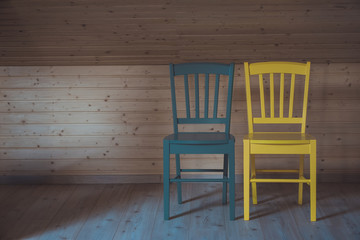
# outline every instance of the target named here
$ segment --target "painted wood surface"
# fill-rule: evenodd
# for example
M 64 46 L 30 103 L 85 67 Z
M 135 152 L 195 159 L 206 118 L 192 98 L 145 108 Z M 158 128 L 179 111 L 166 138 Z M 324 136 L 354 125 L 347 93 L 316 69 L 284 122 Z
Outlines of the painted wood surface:
M 290 184 L 259 184 L 259 204 L 251 206 L 251 221 L 243 221 L 242 196 L 242 184 L 236 184 L 236 221 L 229 221 L 228 205 L 222 205 L 221 196 L 221 183 L 184 183 L 184 204 L 178 205 L 176 198 L 176 184 L 171 185 L 172 202 L 171 207 L 176 216 L 169 221 L 163 221 L 162 184 L 56 185 L 30 185 L 26 186 L 16 185 L 0 185 L 0 239 L 40 239 L 44 240 L 61 239 L 183 239 L 224 239 L 228 240 L 243 239 L 257 240 L 262 239 L 331 239 L 360 239 L 360 223 L 359 206 L 360 192 L 357 184 L 341 184 L 319 183 L 318 188 L 318 222 L 309 222 L 309 196 L 308 191 L 304 191 L 304 202 L 302 206 L 297 204 L 297 186 Z
M 171 108 L 169 70 L 167 65 L 140 65 L 136 66 L 107 66 L 7 67 L 0 67 L 0 173 L 4 176 L 30 175 L 45 176 L 134 175 L 160 175 L 162 171 L 162 138 L 173 132 Z M 359 120 L 360 114 L 360 63 L 344 63 L 318 64 L 314 63 L 311 69 L 307 132 L 315 136 L 318 142 L 318 170 L 322 173 L 358 173 L 360 168 L 360 153 L 358 149 L 360 134 Z M 242 138 L 247 133 L 244 79 L 242 64 L 236 64 L 231 132 L 236 138 L 236 174 L 242 173 Z M 199 168 L 206 164 L 210 168 L 221 167 L 222 156 L 213 156 L 190 155 L 183 158 L 185 167 Z M 200 128 L 196 126 L 184 126 L 180 130 L 213 131 L 222 130 L 221 126 L 215 124 Z M 297 166 L 297 159 L 279 156 L 279 167 L 289 168 Z M 271 162 L 276 165 L 273 158 L 258 157 L 259 168 L 266 168 Z M 182 103 L 178 107 L 185 116 L 185 97 L 181 91 Z M 174 171 L 175 167 L 173 163 L 170 168 Z M 218 104 L 226 104 L 224 99 Z M 194 89 L 190 89 L 190 94 L 194 93 Z M 308 169 L 308 160 L 304 168 Z
M 310 0 L 288 1 L 284 0 L 262 1 L 258 0 L 254 1 L 235 0 L 225 1 L 189 0 L 179 1 L 157 0 L 153 1 L 79 0 L 68 1 L 56 0 L 51 1 L 39 0 L 29 2 L 25 0 L 0 1 L 0 66 L 25 65 L 99 65 L 164 64 L 171 62 L 206 61 L 236 62 L 268 60 L 325 62 L 359 62 L 360 48 L 360 6 L 358 0 Z

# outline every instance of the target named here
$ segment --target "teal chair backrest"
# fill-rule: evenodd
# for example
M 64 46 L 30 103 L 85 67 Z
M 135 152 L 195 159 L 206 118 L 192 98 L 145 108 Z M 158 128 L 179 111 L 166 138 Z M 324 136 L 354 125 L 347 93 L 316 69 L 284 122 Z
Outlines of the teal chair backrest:
M 182 64 L 170 64 L 170 69 L 171 91 L 173 116 L 174 132 L 176 135 L 178 132 L 178 124 L 225 124 L 225 132 L 228 136 L 230 129 L 231 110 L 234 72 L 234 64 L 206 63 L 184 63 Z M 178 118 L 176 98 L 175 81 L 180 81 L 180 79 L 175 77 L 180 75 L 183 76 L 182 81 L 184 81 L 184 89 L 186 112 L 186 117 Z M 221 75 L 228 76 L 226 112 L 225 117 L 219 117 L 218 110 L 220 80 L 222 80 Z M 192 117 L 190 110 L 189 81 L 189 77 L 193 76 L 195 83 L 195 96 L 193 97 L 195 101 L 195 115 Z M 204 81 L 204 109 L 203 114 L 200 114 L 200 106 L 199 81 Z M 208 95 L 210 94 L 209 87 L 209 82 L 211 78 L 215 81 L 215 85 L 213 93 L 214 97 Z M 209 100 L 213 98 L 213 108 L 211 116 L 209 113 Z

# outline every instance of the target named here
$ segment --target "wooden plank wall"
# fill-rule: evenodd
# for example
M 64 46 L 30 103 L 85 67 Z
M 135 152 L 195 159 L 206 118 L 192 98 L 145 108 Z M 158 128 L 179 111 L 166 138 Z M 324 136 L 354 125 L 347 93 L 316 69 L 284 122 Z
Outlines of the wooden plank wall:
M 359 62 L 360 48 L 360 2 L 356 0 L 265 0 L 246 1 L 242 0 L 183 0 L 179 1 L 169 0 L 70 0 L 30 0 L 0 1 L 0 65 L 46 65 L 50 66 L 67 65 L 120 65 L 139 64 L 143 65 L 166 64 L 170 62 L 199 61 L 211 61 L 234 62 L 269 60 L 291 60 L 298 61 L 309 60 L 313 62 Z
M 242 136 L 247 132 L 245 96 L 242 61 L 282 60 L 287 61 L 312 61 L 308 131 L 314 134 L 319 142 L 319 173 L 352 173 L 358 177 L 360 170 L 359 152 L 360 54 L 360 2 L 356 0 L 282 0 L 252 1 L 184 0 L 180 1 L 164 0 L 126 0 L 122 1 L 108 0 L 31 0 L 0 1 L 0 173 L 4 176 L 107 176 L 118 175 L 139 176 L 159 176 L 150 181 L 160 181 L 162 169 L 162 137 L 172 132 L 170 95 L 167 63 L 171 62 L 208 61 L 237 63 L 232 130 L 237 138 L 237 175 L 242 171 Z M 205 158 L 196 156 L 195 160 L 185 159 L 185 166 L 200 166 Z M 208 158 L 212 167 L 217 167 L 219 156 Z M 291 161 L 282 159 L 286 167 L 294 165 Z M 260 164 L 265 167 L 269 165 L 269 160 L 263 159 Z M 208 126 L 213 131 L 218 130 L 218 126 Z
M 168 65 L 148 66 L 144 66 L 22 67 L 0 67 L 0 82 L 1 86 L 0 103 L 0 163 L 2 175 L 122 175 L 126 174 L 141 175 L 155 174 L 160 176 L 162 172 L 162 138 L 172 132 L 172 122 Z M 360 112 L 359 108 L 360 64 L 356 63 L 338 64 L 312 64 L 308 119 L 308 131 L 318 139 L 318 167 L 320 173 L 360 173 L 359 148 L 360 131 L 359 122 Z M 232 132 L 236 137 L 236 171 L 239 175 L 242 170 L 242 138 L 247 132 L 243 66 L 237 63 L 232 120 Z M 190 156 L 185 159 L 184 166 L 198 167 L 208 161 L 211 167 L 221 166 L 220 156 L 209 157 L 197 156 Z M 278 167 L 296 167 L 298 161 L 282 157 Z M 269 160 L 259 160 L 260 167 L 270 166 Z M 204 130 L 218 131 L 217 126 L 207 126 Z

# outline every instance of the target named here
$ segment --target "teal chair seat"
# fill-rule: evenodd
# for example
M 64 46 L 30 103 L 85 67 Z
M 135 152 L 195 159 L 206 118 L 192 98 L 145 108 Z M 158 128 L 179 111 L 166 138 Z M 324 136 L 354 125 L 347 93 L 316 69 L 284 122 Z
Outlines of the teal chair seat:
M 193 145 L 191 144 L 198 145 L 217 145 L 228 144 L 230 140 L 234 141 L 234 136 L 230 134 L 226 135 L 225 133 L 219 132 L 183 132 L 181 133 L 168 135 L 168 136 L 163 139 L 167 141 L 172 144 L 188 144 Z
M 170 72 L 174 133 L 165 137 L 163 141 L 164 207 L 164 219 L 168 220 L 170 216 L 170 190 L 169 192 L 170 183 L 177 183 L 178 203 L 182 204 L 181 187 L 181 182 L 219 182 L 223 183 L 222 201 L 223 205 L 227 203 L 227 188 L 229 184 L 230 219 L 235 220 L 235 153 L 234 148 L 235 140 L 234 136 L 229 133 L 230 129 L 230 123 L 233 83 L 234 64 L 202 63 L 187 63 L 185 64 L 170 64 Z M 219 169 L 208 168 L 194 169 L 185 169 L 180 166 L 180 154 L 223 154 L 223 168 Z M 224 132 L 179 132 L 178 124 L 222 124 L 226 127 Z M 186 118 L 178 118 L 176 98 L 176 86 L 175 81 L 184 81 L 184 90 Z M 225 81 L 227 87 L 226 94 L 226 116 L 218 117 L 219 86 L 221 81 Z M 182 172 L 215 172 L 222 173 L 222 177 L 214 178 L 182 178 Z M 175 153 L 176 171 L 176 177 L 170 178 L 170 155 Z M 203 111 L 200 110 L 200 101 L 199 86 L 204 86 L 204 92 Z M 194 80 L 194 96 L 190 98 L 189 83 L 189 79 Z M 209 86 L 211 81 L 214 81 L 214 96 L 210 96 Z M 209 114 L 210 98 L 213 102 L 212 107 L 212 114 Z M 193 115 L 190 106 L 195 106 Z M 196 104 L 190 105 L 191 98 Z M 179 79 L 179 75 L 183 76 Z

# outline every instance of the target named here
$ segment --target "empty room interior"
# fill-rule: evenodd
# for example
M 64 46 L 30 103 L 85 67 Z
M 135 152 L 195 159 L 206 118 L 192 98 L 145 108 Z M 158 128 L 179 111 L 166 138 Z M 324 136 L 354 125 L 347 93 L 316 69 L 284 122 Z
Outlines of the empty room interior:
M 112 239 L 139 240 L 184 239 L 251 239 L 360 239 L 360 0 L 268 0 L 264 1 L 222 0 L 1 0 L 0 5 L 0 239 L 74 239 L 79 240 Z

